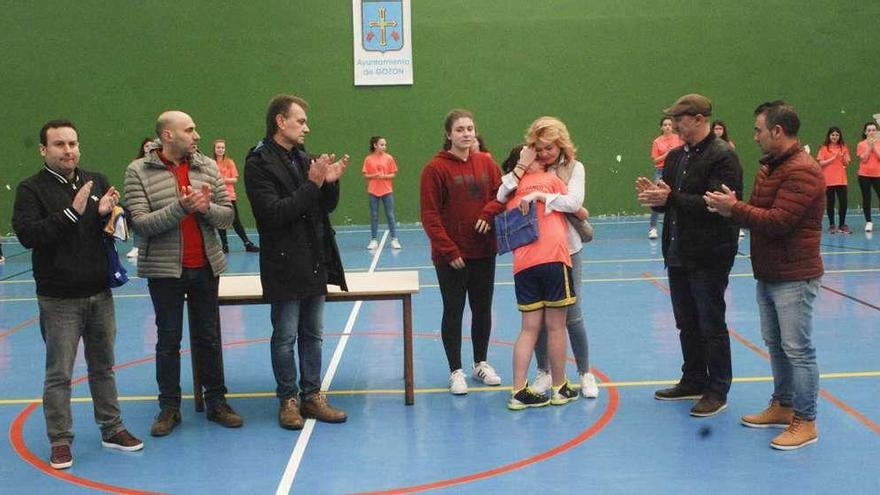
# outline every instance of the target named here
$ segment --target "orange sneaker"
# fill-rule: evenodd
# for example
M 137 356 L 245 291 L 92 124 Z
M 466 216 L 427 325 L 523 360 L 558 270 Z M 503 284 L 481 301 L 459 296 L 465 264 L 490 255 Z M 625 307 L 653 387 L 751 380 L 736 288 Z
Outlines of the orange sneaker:
M 745 426 L 755 428 L 788 428 L 792 421 L 794 414 L 792 407 L 783 407 L 779 402 L 774 400 L 766 409 L 757 414 L 742 416 L 741 423 Z
M 775 449 L 780 450 L 794 450 L 818 442 L 818 434 L 815 420 L 810 421 L 794 416 L 791 423 L 787 429 L 771 441 L 770 446 Z

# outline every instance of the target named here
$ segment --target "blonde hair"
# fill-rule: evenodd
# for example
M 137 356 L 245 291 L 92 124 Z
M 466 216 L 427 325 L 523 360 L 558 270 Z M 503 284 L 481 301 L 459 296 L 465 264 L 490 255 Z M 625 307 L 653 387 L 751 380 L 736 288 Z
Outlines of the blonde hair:
M 529 127 L 525 136 L 525 141 L 528 146 L 534 146 L 537 141 L 541 140 L 553 143 L 560 148 L 563 159 L 555 165 L 557 174 L 566 184 L 571 177 L 577 149 L 571 140 L 569 132 L 565 124 L 557 118 L 549 116 L 542 116 L 535 120 Z

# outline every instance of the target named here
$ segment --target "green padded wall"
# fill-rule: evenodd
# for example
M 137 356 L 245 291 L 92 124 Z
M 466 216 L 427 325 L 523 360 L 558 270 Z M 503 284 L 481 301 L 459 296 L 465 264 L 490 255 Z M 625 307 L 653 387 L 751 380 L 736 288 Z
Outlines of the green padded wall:
M 802 138 L 816 150 L 828 125 L 840 125 L 849 144 L 858 141 L 862 123 L 880 108 L 876 95 L 878 78 L 876 21 L 880 16 L 879 2 L 788 0 L 687 1 L 683 0 L 478 0 L 413 0 L 414 86 L 354 88 L 352 81 L 351 2 L 318 0 L 238 2 L 216 1 L 6 1 L 2 2 L 0 41 L 4 56 L 0 86 L 0 151 L 0 232 L 8 232 L 15 183 L 39 169 L 37 131 L 45 120 L 62 117 L 75 121 L 80 130 L 84 167 L 100 170 L 121 186 L 122 171 L 162 110 L 179 108 L 193 115 L 207 151 L 213 138 L 224 137 L 239 167 L 247 150 L 262 136 L 265 105 L 272 96 L 285 91 L 303 96 L 311 103 L 309 151 L 350 153 L 353 164 L 343 180 L 343 198 L 334 222 L 368 224 L 368 207 L 360 168 L 371 134 L 385 135 L 401 169 L 395 187 L 399 222 L 417 222 L 419 170 L 441 145 L 443 115 L 453 107 L 470 108 L 495 157 L 501 159 L 535 117 L 548 113 L 567 121 L 588 173 L 587 205 L 593 214 L 644 214 L 633 197 L 633 180 L 652 171 L 647 155 L 663 108 L 684 92 L 702 92 L 715 101 L 715 116 L 727 121 L 751 182 L 758 153 L 751 139 L 752 109 L 762 101 L 785 97 L 799 108 L 803 122 Z M 239 187 L 243 222 L 254 225 L 243 189 Z

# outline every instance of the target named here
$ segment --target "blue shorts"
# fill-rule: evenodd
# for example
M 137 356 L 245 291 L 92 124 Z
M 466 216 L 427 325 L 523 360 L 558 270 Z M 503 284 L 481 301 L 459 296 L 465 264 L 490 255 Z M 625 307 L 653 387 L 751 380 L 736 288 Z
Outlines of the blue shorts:
M 560 262 L 555 262 L 537 265 L 526 269 L 514 275 L 515 291 L 519 311 L 526 312 L 542 309 L 546 307 L 564 307 L 576 304 L 576 297 L 571 276 L 571 268 Z

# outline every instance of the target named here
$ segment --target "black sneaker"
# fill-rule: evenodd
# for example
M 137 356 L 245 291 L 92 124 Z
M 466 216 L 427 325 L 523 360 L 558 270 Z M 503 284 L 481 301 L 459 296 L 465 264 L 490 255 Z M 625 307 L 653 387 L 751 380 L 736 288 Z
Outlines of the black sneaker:
M 168 435 L 181 421 L 181 415 L 179 409 L 170 407 L 166 408 L 163 408 L 153 423 L 151 429 L 151 436 L 160 437 Z
M 563 405 L 569 403 L 567 402 L 578 400 L 579 392 L 571 387 L 567 379 L 566 382 L 559 388 L 552 387 L 551 404 L 554 405 Z
M 721 412 L 727 408 L 727 402 L 711 394 L 706 394 L 694 405 L 690 411 L 690 415 L 696 417 L 708 417 L 713 416 Z
M 535 392 L 527 385 L 512 395 L 507 405 L 508 409 L 515 410 L 520 410 L 532 407 L 542 407 L 551 403 L 550 398 L 544 394 L 539 394 Z
M 258 253 L 260 250 L 260 248 L 252 243 L 251 244 L 250 242 L 245 244 L 245 248 L 246 252 L 253 253 Z
M 702 398 L 703 394 L 702 390 L 699 390 L 686 387 L 679 383 L 672 387 L 655 391 L 654 398 L 658 400 L 670 401 L 679 400 L 697 400 Z
M 229 249 L 228 245 L 222 245 L 222 247 L 221 248 L 223 253 L 229 253 Z
M 243 426 L 243 419 L 229 406 L 227 402 L 223 401 L 213 406 L 209 406 L 207 412 L 206 416 L 209 421 L 215 422 L 227 428 L 237 428 Z

